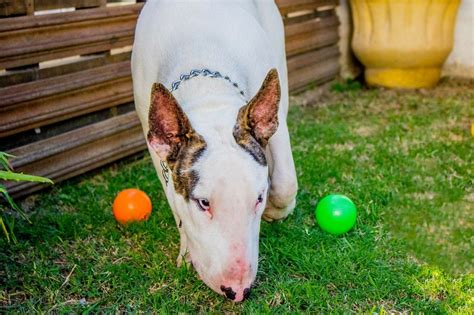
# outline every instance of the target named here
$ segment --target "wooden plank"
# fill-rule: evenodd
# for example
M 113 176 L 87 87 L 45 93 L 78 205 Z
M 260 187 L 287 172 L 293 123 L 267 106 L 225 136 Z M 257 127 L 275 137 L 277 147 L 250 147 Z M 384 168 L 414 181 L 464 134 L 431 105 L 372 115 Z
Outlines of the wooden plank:
M 9 71 L 2 75 L 0 75 L 0 88 L 32 81 L 45 79 L 57 76 L 98 67 L 115 62 L 129 60 L 131 53 L 127 52 L 114 55 L 111 55 L 107 53 L 84 56 L 79 59 L 53 67 L 39 68 L 30 68 L 14 71 Z
M 144 4 L 139 4 L 135 4 L 103 8 L 87 9 L 79 11 L 42 15 L 30 17 L 26 16 L 2 19 L 2 23 L 0 23 L 0 32 L 6 32 L 17 31 L 32 28 L 40 28 L 60 26 L 60 27 L 66 24 L 82 22 L 87 23 L 92 23 L 96 20 L 135 16 L 136 18 Z
M 145 150 L 146 146 L 141 126 L 137 126 L 127 130 L 118 132 L 107 137 L 101 138 L 73 148 L 64 152 L 52 155 L 48 157 L 23 166 L 16 169 L 18 171 L 47 177 L 56 182 L 73 177 L 135 153 Z M 35 183 L 21 182 L 7 182 L 6 186 L 9 192 L 15 197 L 19 197 L 24 196 L 48 186 Z M 81 137 L 80 128 L 76 131 L 76 136 Z M 114 125 L 110 123 L 110 128 Z
M 26 15 L 27 11 L 26 2 L 25 0 L 0 0 L 0 16 L 9 16 L 22 15 Z
M 74 117 L 87 113 L 133 101 L 133 95 L 129 61 L 117 63 L 97 68 L 66 75 L 5 88 L 1 90 L 8 90 L 0 100 L 2 104 L 0 115 L 0 138 L 16 133 Z M 51 86 L 45 89 L 45 82 L 52 82 Z M 26 93 L 20 93 L 24 85 Z
M 60 58 L 103 51 L 126 46 L 132 44 L 136 20 L 142 4 L 131 5 L 108 8 L 89 9 L 73 12 L 37 16 L 2 19 L 0 26 L 0 68 L 10 68 Z
M 14 115 L 8 113 L 0 115 L 1 121 L 6 123 L 0 128 L 0 137 L 8 136 L 23 131 L 28 130 L 61 121 L 106 108 L 110 108 L 133 100 L 133 96 L 131 86 L 131 80 L 124 80 L 122 81 L 113 81 L 74 94 L 70 93 L 55 102 L 53 108 L 48 104 L 41 106 L 40 102 L 35 102 L 31 103 L 31 107 L 26 106 L 15 112 Z
M 322 17 L 320 12 L 314 11 L 307 11 L 305 12 L 307 13 L 296 16 L 288 18 L 284 18 L 283 21 L 285 26 L 288 25 L 297 24 L 305 22 L 305 21 L 320 17 Z M 324 14 L 323 17 L 325 16 Z
M 71 131 L 43 140 L 19 147 L 9 151 L 9 153 L 17 157 L 11 163 L 12 167 L 16 169 L 39 160 L 53 156 L 67 151 L 79 146 L 107 137 L 116 133 L 132 129 L 140 125 L 138 117 L 135 112 L 131 112 L 121 115 Z
M 339 36 L 337 27 L 327 27 L 317 31 L 304 33 L 298 36 L 287 38 L 286 43 L 286 54 L 287 58 L 292 56 L 319 48 L 335 44 L 339 41 Z
M 20 59 L 16 60 L 10 57 L 3 59 L 0 57 L 0 66 L 7 66 L 8 69 L 12 65 L 26 65 L 33 64 L 37 61 L 41 60 L 43 61 L 67 57 L 73 55 L 83 55 L 106 51 L 114 48 L 118 48 L 129 45 L 133 42 L 133 37 L 123 37 L 116 39 L 108 40 L 82 44 L 71 47 L 56 49 L 50 52 L 44 51 L 40 51 L 29 54 L 25 54 L 24 59 Z
M 31 15 L 35 11 L 47 10 L 51 10 L 63 8 L 75 8 L 80 9 L 98 7 L 104 4 L 104 0 L 0 0 L 0 17 L 4 17 L 18 15 L 25 15 L 27 14 Z
M 305 67 L 296 70 L 289 73 L 289 87 L 290 91 L 295 92 L 299 91 L 305 88 L 310 83 L 321 83 L 332 79 L 338 74 L 340 69 L 338 57 L 333 57 L 333 58 Z
M 291 57 L 293 55 L 305 52 L 336 43 L 339 39 L 338 28 L 339 22 L 336 14 L 321 18 L 316 18 L 302 22 L 297 24 L 285 25 L 286 43 L 286 49 L 287 57 Z
M 288 72 L 291 73 L 298 69 L 310 66 L 317 63 L 323 62 L 326 60 L 331 59 L 338 58 L 340 53 L 337 45 L 334 45 L 307 52 L 303 54 L 298 55 L 288 58 L 287 62 Z
M 339 1 L 337 0 L 275 0 L 276 3 L 280 11 L 281 15 L 285 15 L 292 12 L 302 11 L 309 10 L 316 10 L 319 8 L 328 6 L 333 7 L 338 5 Z
M 118 78 L 126 77 L 130 75 L 130 61 L 123 61 L 123 62 L 106 65 L 65 75 L 52 77 L 47 79 L 34 81 L 7 87 L 0 89 L 0 94 L 2 97 L 0 100 L 0 113 L 13 107 L 23 106 L 22 104 L 39 98 L 43 98 L 57 94 L 69 92 L 98 84 Z
M 302 34 L 310 32 L 318 32 L 323 30 L 327 28 L 337 28 L 339 25 L 339 21 L 333 10 L 333 14 L 325 17 L 317 17 L 297 24 L 293 24 L 285 25 L 285 38 L 289 39 Z
M 101 0 L 35 0 L 35 10 L 49 10 L 61 8 L 67 8 L 72 7 L 81 9 L 85 8 L 89 8 L 98 7 L 101 5 Z

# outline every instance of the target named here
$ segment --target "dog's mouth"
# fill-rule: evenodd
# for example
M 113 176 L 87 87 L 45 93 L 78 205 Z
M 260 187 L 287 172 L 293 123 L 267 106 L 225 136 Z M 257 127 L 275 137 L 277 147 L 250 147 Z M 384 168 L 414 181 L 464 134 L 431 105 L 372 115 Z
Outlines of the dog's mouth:
M 191 263 L 193 267 L 196 272 L 198 278 L 202 281 L 210 288 L 214 291 L 219 294 L 224 295 L 224 294 L 221 290 L 219 285 L 213 284 L 219 282 L 210 280 L 212 277 L 205 272 L 204 271 L 200 263 L 196 260 L 191 259 Z

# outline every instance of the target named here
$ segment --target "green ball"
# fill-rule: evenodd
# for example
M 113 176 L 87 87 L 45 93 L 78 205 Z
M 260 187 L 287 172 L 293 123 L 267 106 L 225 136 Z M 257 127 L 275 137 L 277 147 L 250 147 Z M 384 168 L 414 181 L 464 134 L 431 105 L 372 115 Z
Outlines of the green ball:
M 343 234 L 349 231 L 356 223 L 357 212 L 356 207 L 352 201 L 347 197 L 343 195 L 332 194 L 325 197 L 318 202 L 316 209 L 316 219 L 322 230 L 335 235 Z

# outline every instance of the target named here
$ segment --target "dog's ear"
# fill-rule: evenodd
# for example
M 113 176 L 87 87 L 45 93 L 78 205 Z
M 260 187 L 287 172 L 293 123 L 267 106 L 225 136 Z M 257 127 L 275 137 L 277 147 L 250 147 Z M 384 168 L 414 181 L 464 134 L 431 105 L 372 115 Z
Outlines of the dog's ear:
M 278 127 L 278 111 L 281 93 L 278 73 L 276 69 L 271 69 L 264 80 L 260 89 L 248 104 L 241 108 L 238 117 L 237 125 L 241 128 L 249 132 L 262 147 L 266 146 L 270 138 L 276 131 Z
M 152 88 L 151 95 L 151 103 L 149 111 L 149 131 L 147 137 L 148 143 L 161 159 L 168 162 L 175 161 L 180 149 L 187 141 L 193 137 L 194 131 L 189 120 L 180 106 L 172 94 L 161 84 L 154 83 Z

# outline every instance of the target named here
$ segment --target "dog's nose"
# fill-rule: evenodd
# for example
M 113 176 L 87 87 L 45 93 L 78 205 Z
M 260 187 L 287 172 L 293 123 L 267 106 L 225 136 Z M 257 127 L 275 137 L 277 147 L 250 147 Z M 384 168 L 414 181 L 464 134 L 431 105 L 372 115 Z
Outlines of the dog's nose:
M 235 300 L 236 294 L 237 293 L 233 291 L 231 287 L 226 287 L 223 285 L 220 286 L 221 290 L 223 291 L 227 298 L 232 299 L 230 300 Z
M 220 287 L 222 291 L 226 296 L 228 298 L 237 302 L 239 302 L 249 298 L 250 294 L 250 288 L 240 289 L 241 290 L 237 289 L 236 290 L 235 292 L 232 287 L 227 287 L 223 285 L 220 286 L 222 287 Z

